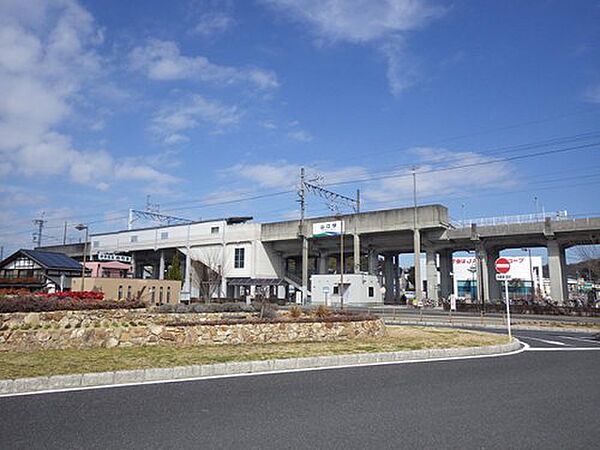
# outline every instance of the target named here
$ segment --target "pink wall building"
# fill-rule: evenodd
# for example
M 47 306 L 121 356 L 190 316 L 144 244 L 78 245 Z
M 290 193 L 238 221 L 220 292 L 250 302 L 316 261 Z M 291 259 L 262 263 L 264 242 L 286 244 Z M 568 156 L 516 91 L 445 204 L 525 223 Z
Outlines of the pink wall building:
M 132 271 L 131 266 L 132 265 L 116 261 L 101 262 L 93 261 L 91 262 L 86 262 L 85 265 L 87 270 L 91 270 L 90 277 L 109 278 L 132 278 Z

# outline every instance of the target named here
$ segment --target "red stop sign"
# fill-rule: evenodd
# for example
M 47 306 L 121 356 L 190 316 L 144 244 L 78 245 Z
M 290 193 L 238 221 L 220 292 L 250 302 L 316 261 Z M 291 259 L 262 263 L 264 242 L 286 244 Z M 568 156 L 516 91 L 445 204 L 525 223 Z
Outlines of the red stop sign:
M 501 257 L 495 260 L 495 268 L 497 273 L 504 274 L 508 273 L 511 265 L 509 260 L 507 258 Z

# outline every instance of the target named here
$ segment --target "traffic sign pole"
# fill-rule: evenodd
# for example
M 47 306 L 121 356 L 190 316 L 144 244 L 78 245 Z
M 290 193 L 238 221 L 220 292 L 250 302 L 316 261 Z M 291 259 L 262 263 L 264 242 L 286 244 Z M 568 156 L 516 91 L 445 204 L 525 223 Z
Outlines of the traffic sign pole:
M 509 341 L 513 340 L 512 339 L 511 325 L 510 312 L 510 303 L 508 287 L 508 283 L 511 278 L 510 273 L 509 275 L 511 263 L 507 258 L 500 257 L 495 260 L 495 268 L 497 273 L 496 278 L 499 281 L 504 281 L 505 285 L 505 296 L 506 306 L 507 322 L 507 326 Z
M 512 339 L 511 326 L 510 312 L 509 299 L 508 283 L 508 280 L 505 280 L 505 291 L 506 305 L 507 321 L 507 325 L 509 341 L 513 340 Z

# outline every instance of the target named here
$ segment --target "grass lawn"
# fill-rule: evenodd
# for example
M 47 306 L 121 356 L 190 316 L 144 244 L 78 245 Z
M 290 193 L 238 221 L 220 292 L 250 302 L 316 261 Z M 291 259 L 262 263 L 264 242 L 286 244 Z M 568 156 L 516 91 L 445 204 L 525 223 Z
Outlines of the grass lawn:
M 30 352 L 0 352 L 0 379 L 5 379 L 76 373 L 179 366 L 237 361 L 273 359 L 326 355 L 348 354 L 366 352 L 384 352 L 436 348 L 483 346 L 507 343 L 507 337 L 503 335 L 462 330 L 422 327 L 396 327 L 388 326 L 386 337 L 362 339 L 323 343 L 300 343 L 203 346 L 176 349 L 172 347 L 153 347 L 71 350 L 53 350 Z

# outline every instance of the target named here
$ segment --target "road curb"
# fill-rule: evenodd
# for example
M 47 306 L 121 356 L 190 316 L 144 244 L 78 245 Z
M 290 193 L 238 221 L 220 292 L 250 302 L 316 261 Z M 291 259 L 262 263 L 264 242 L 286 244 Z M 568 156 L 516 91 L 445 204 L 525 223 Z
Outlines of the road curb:
M 514 340 L 510 343 L 490 346 L 442 349 L 431 349 L 395 352 L 350 354 L 340 355 L 224 363 L 163 368 L 142 369 L 95 373 L 60 375 L 42 377 L 0 380 L 0 396 L 18 395 L 57 391 L 74 390 L 96 387 L 155 383 L 160 382 L 209 378 L 219 376 L 229 376 L 312 369 L 419 361 L 449 358 L 500 355 L 518 350 L 521 346 L 520 341 Z
M 443 322 L 439 321 L 399 320 L 394 320 L 384 319 L 385 325 L 394 326 L 400 325 L 403 326 L 430 326 L 447 327 L 461 329 L 506 329 L 506 323 L 500 323 L 492 324 L 488 323 L 478 324 L 470 322 L 449 321 Z M 561 327 L 557 326 L 531 325 L 523 323 L 511 322 L 513 330 L 547 331 L 560 332 L 558 331 L 568 332 L 591 333 L 598 332 L 598 329 L 581 327 Z

